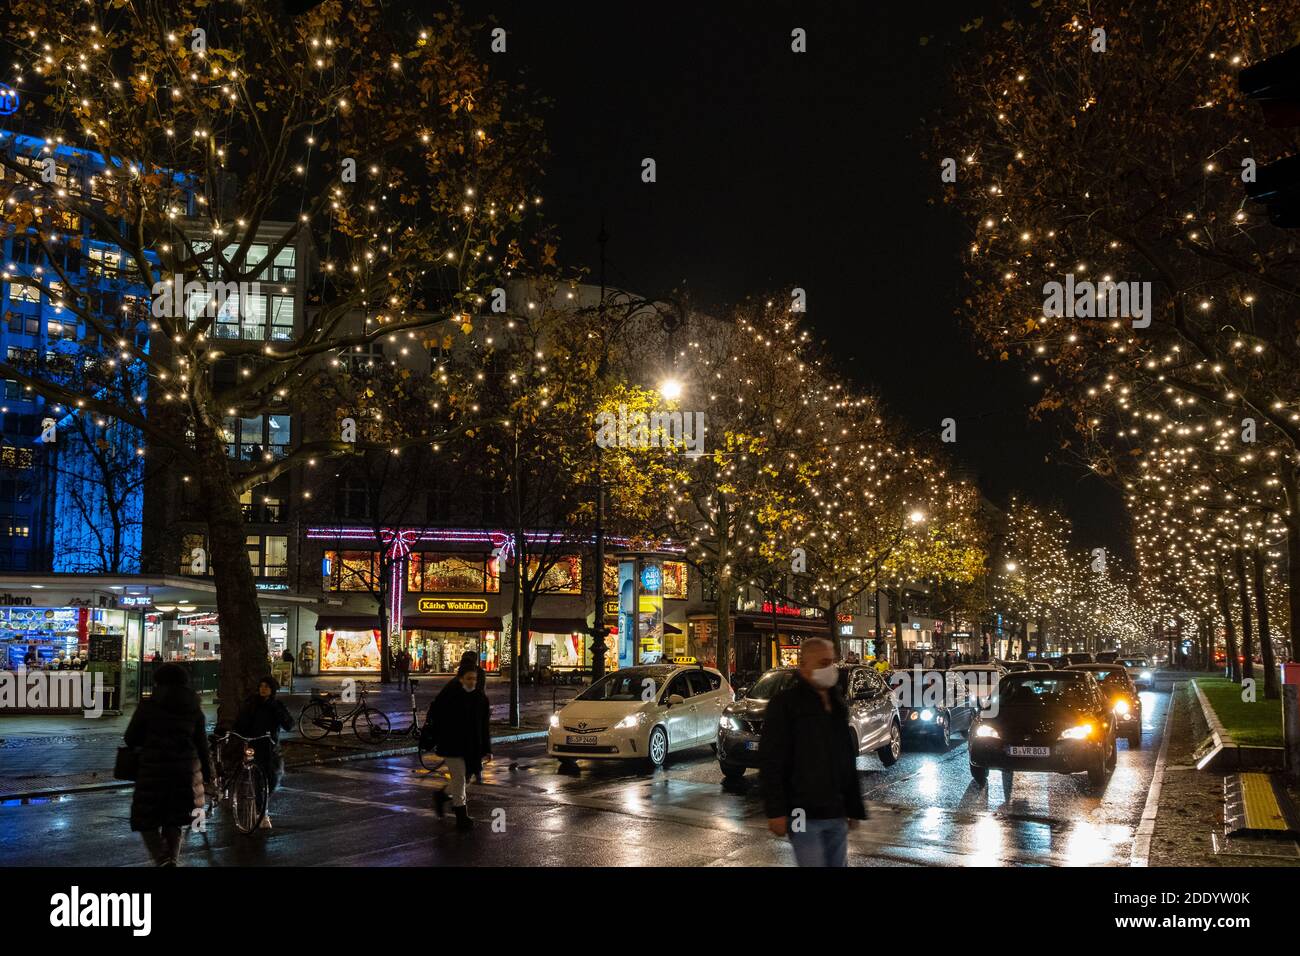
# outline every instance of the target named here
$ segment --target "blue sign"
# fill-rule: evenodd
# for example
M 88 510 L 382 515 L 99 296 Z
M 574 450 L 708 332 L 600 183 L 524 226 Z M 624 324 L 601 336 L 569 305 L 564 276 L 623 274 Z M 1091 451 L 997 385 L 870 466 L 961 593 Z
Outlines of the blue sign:
M 657 565 L 647 565 L 643 567 L 641 575 L 641 582 L 643 590 L 651 592 L 658 592 L 662 585 L 662 573 L 661 568 Z
M 4 84 L 0 84 L 0 115 L 11 115 L 18 111 L 20 100 L 18 93 L 10 87 Z

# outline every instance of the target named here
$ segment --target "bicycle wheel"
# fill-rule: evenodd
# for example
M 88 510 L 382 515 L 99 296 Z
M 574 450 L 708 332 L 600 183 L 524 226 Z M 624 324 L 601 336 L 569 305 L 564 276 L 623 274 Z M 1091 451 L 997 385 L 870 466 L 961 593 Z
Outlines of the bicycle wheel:
M 307 704 L 302 710 L 299 720 L 299 730 L 304 739 L 315 740 L 320 739 L 330 732 L 332 724 L 334 718 L 330 708 L 320 701 L 314 701 Z
M 352 724 L 354 732 L 359 739 L 374 743 L 386 739 L 390 732 L 391 728 L 390 720 L 384 712 L 368 707 L 363 707 L 353 719 Z
M 265 777 L 259 767 L 255 763 L 241 768 L 231 789 L 231 803 L 232 815 L 237 831 L 247 834 L 258 828 L 266 814 L 269 800 L 269 787 Z

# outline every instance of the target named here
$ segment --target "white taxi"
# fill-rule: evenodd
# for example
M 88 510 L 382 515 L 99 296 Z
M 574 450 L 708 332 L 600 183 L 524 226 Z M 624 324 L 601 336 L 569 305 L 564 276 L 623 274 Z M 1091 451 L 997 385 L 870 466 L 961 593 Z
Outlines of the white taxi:
M 690 658 L 675 658 L 672 663 L 640 665 L 616 671 L 599 680 L 551 716 L 547 742 L 548 755 L 559 759 L 562 767 L 573 767 L 578 759 L 619 759 L 645 761 L 651 767 L 661 766 L 670 753 L 715 743 L 722 709 L 734 700 L 734 692 L 720 672 L 700 665 Z

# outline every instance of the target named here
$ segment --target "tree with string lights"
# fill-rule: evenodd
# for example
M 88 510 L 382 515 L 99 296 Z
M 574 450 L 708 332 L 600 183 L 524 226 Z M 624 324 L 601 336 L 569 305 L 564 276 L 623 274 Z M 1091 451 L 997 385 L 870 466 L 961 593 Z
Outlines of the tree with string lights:
M 1262 130 L 1236 86 L 1240 69 L 1294 44 L 1290 10 L 1247 2 L 1192 3 L 1185 0 L 1104 3 L 1084 11 L 1062 0 L 1046 0 L 1002 22 L 968 30 L 978 48 L 954 70 L 953 85 L 962 107 L 935 124 L 934 151 L 950 172 L 945 196 L 966 213 L 972 231 L 966 258 L 971 291 L 963 311 L 992 356 L 1023 356 L 1036 364 L 1032 379 L 1044 386 L 1040 409 L 1069 409 L 1085 437 L 1100 428 L 1104 444 L 1144 443 L 1165 426 L 1164 412 L 1140 401 L 1153 396 L 1274 433 L 1283 452 L 1274 459 L 1290 558 L 1290 631 L 1300 628 L 1300 346 L 1292 311 L 1300 286 L 1300 258 L 1291 239 L 1244 205 L 1243 177 L 1291 148 L 1283 134 Z M 1086 411 L 1087 400 L 1104 395 L 1125 397 L 1121 425 Z
M 109 5 L 68 0 L 14 0 L 4 44 L 10 86 L 23 91 L 29 108 L 22 121 L 44 130 L 45 145 L 25 163 L 4 155 L 3 216 L 9 227 L 34 235 L 51 266 L 38 273 L 8 272 L 9 282 L 53 293 L 84 327 L 87 362 L 106 361 L 102 346 L 111 343 L 113 361 L 146 367 L 149 387 L 126 403 L 99 389 L 87 394 L 62 387 L 38 366 L 3 361 L 2 374 L 58 407 L 128 423 L 197 481 L 207 523 L 221 632 L 223 708 L 241 701 L 265 671 L 266 651 L 239 503 L 240 495 L 316 458 L 354 454 L 361 448 L 339 435 L 301 443 L 288 452 L 237 469 L 227 457 L 223 421 L 310 402 L 315 385 L 342 353 L 392 336 L 414 336 L 440 322 L 471 328 L 468 317 L 515 258 L 507 241 L 539 199 L 529 188 L 544 148 L 524 92 L 494 79 L 476 53 L 488 34 L 449 12 L 419 20 L 415 13 L 373 0 L 327 1 L 292 19 L 270 0 L 229 5 L 193 0 L 117 0 Z M 320 253 L 319 273 L 307 284 L 307 314 L 286 339 L 254 344 L 220 337 L 215 308 L 193 314 L 154 308 L 142 341 L 138 316 L 103 315 L 90 306 L 92 296 L 58 266 L 60 245 L 81 241 L 60 231 L 70 219 L 89 223 L 91 237 L 112 242 L 146 288 L 167 291 L 169 278 L 212 286 L 268 281 L 277 254 L 293 245 Z M 106 161 L 105 181 L 89 194 L 62 188 L 38 174 L 45 160 L 64 144 L 96 152 Z M 248 249 L 269 228 L 278 234 L 260 263 L 249 262 Z M 463 421 L 438 436 L 407 436 L 393 446 L 430 445 L 467 427 Z M 224 362 L 237 362 L 247 374 L 226 385 L 214 374 Z

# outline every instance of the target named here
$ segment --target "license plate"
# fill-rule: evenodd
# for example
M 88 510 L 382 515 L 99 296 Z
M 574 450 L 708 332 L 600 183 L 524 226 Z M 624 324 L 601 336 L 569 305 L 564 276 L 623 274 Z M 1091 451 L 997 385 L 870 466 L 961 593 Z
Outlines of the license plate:
M 1050 747 L 1026 746 L 1007 746 L 1007 755 L 1019 757 L 1045 757 L 1050 756 L 1051 752 Z
M 570 735 L 566 737 L 566 744 L 587 745 L 592 745 L 596 744 L 598 739 L 596 735 Z
M 759 747 L 759 741 L 747 741 L 745 744 L 745 749 L 751 751 L 757 750 Z

